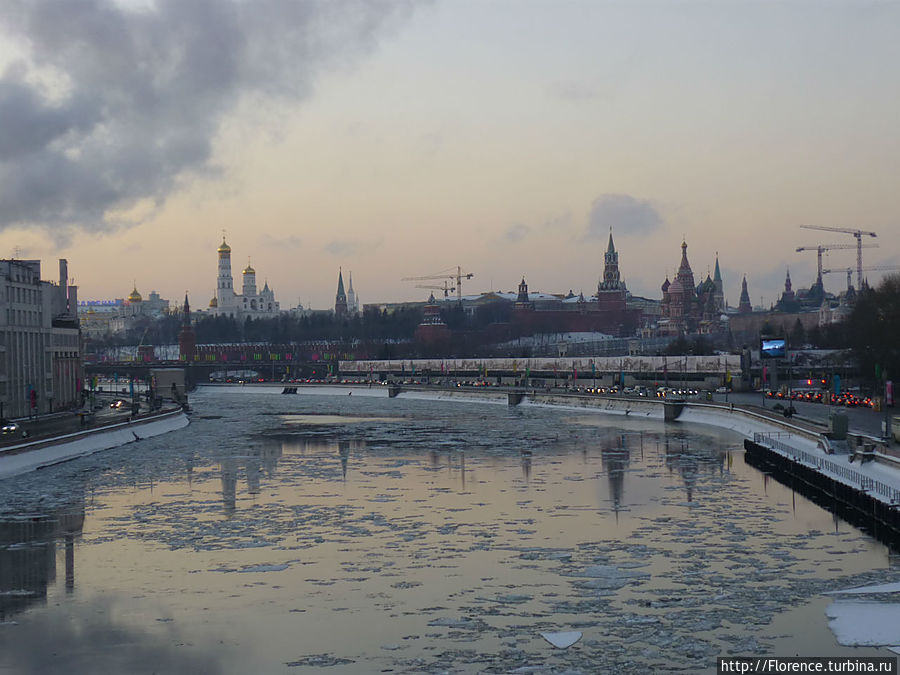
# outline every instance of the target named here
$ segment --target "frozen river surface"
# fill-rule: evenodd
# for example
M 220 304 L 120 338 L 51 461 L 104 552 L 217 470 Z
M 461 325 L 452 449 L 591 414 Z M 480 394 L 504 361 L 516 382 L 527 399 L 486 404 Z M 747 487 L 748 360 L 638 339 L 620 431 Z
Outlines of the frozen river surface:
M 594 673 L 715 672 L 716 655 L 888 655 L 882 650 L 839 646 L 827 625 L 825 591 L 898 579 L 897 560 L 886 547 L 745 464 L 739 437 L 709 428 L 636 421 L 585 412 L 479 403 L 396 399 L 305 392 L 297 396 L 205 388 L 193 397 L 194 417 L 186 429 L 0 483 L 0 673 Z M 541 633 L 574 632 L 575 644 L 557 649 Z

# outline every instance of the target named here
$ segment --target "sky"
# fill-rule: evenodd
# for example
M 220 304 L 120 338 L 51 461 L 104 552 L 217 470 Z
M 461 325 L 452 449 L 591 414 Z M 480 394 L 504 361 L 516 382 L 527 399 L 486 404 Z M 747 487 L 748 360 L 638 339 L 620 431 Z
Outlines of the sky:
M 645 1 L 410 0 L 5 0 L 0 5 L 0 257 L 40 258 L 50 279 L 63 256 L 82 299 L 109 299 L 152 290 L 179 304 L 187 291 L 194 308 L 206 307 L 216 288 L 217 249 L 224 235 L 231 246 L 236 287 L 248 260 L 284 307 L 333 307 L 338 271 L 350 272 L 362 303 L 426 299 L 430 291 L 402 278 L 469 272 L 462 292 L 513 291 L 523 275 L 533 291 L 595 293 L 611 226 L 623 279 L 633 294 L 659 299 L 661 283 L 679 267 L 683 239 L 698 283 L 720 261 L 728 303 L 736 306 L 745 274 L 753 304 L 768 306 L 777 300 L 789 268 L 795 290 L 815 281 L 817 254 L 796 247 L 856 243 L 850 234 L 800 229 L 801 225 L 869 230 L 864 265 L 900 266 L 900 2 Z M 828 251 L 824 267 L 841 271 L 856 265 L 856 251 Z M 826 289 L 836 293 L 847 286 L 844 271 L 825 276 Z M 873 285 L 886 273 L 868 272 Z

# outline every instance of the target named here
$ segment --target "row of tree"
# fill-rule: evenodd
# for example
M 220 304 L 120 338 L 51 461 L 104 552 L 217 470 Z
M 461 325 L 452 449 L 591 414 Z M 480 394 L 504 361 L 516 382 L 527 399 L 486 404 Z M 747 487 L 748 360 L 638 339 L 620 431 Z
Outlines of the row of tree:
M 862 373 L 871 383 L 891 379 L 900 382 L 900 275 L 890 275 L 877 288 L 864 290 L 859 294 L 852 313 L 846 321 L 828 326 L 815 332 L 811 331 L 810 339 L 814 339 L 822 348 L 851 349 Z

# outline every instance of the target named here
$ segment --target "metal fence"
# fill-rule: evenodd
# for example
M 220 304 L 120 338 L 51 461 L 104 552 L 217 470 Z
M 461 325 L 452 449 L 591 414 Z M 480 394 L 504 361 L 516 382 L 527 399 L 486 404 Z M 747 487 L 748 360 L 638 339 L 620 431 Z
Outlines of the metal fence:
M 866 492 L 872 491 L 882 497 L 892 505 L 900 504 L 900 490 L 894 487 L 834 461 L 795 448 L 778 438 L 790 437 L 790 433 L 765 433 L 755 432 L 754 437 L 754 442 L 764 444 L 783 453 L 796 462 L 800 462 L 821 472 L 836 477 L 840 477 Z

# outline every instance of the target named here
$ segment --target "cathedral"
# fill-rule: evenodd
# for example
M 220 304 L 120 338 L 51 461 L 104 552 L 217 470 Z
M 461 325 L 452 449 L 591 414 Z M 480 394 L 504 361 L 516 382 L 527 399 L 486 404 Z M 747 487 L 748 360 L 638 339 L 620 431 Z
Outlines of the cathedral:
M 231 248 L 226 242 L 223 235 L 223 241 L 217 250 L 218 258 L 218 272 L 216 294 L 209 302 L 209 312 L 215 316 L 230 316 L 234 318 L 271 318 L 280 314 L 280 305 L 275 299 L 274 291 L 269 288 L 267 281 L 261 291 L 257 291 L 256 272 L 250 264 L 242 271 L 242 293 L 237 295 L 234 291 L 231 262 Z
M 724 292 L 718 257 L 716 257 L 715 272 L 712 278 L 708 275 L 702 283 L 695 285 L 693 272 L 687 257 L 687 244 L 683 241 L 681 245 L 682 251 L 682 258 L 674 280 L 670 282 L 667 276 L 662 286 L 661 318 L 658 324 L 659 334 L 675 336 L 691 333 L 708 333 L 716 331 L 721 316 L 725 310 Z

